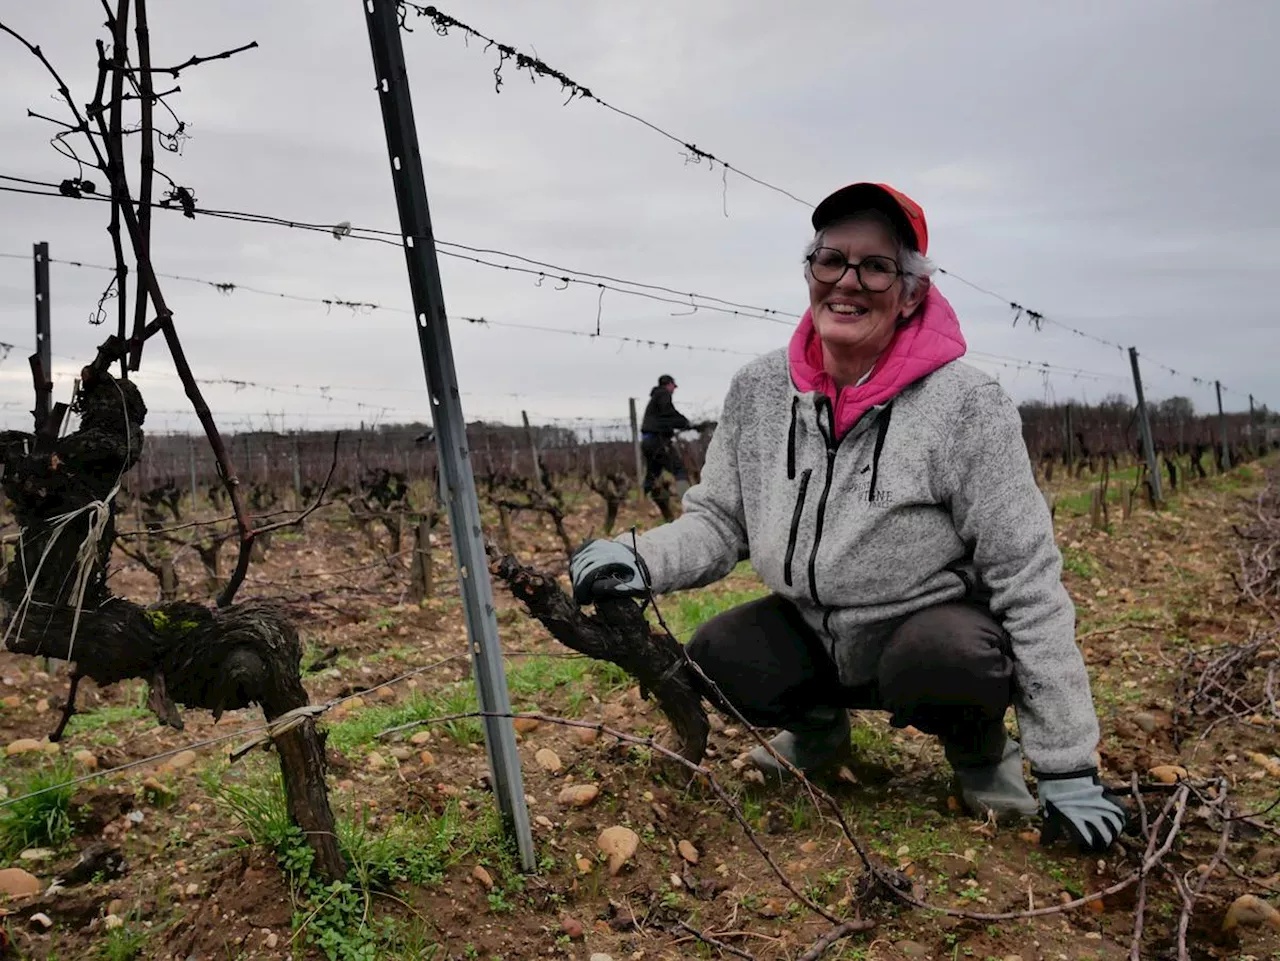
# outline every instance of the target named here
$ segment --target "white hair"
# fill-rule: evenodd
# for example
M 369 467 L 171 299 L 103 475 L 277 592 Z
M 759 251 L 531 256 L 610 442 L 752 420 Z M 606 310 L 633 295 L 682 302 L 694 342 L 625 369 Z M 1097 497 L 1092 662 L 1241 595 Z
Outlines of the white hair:
M 886 216 L 875 210 L 867 210 L 853 213 L 830 224 L 822 230 L 817 232 L 806 248 L 804 253 L 806 276 L 809 272 L 808 259 L 823 243 L 825 232 L 835 226 L 860 222 L 873 222 L 888 226 L 891 233 L 898 241 L 898 250 L 896 259 L 902 272 L 902 284 L 904 295 L 910 297 L 917 289 L 921 281 L 930 278 L 937 269 L 935 264 L 926 256 L 904 243 L 898 236 L 896 230 Z

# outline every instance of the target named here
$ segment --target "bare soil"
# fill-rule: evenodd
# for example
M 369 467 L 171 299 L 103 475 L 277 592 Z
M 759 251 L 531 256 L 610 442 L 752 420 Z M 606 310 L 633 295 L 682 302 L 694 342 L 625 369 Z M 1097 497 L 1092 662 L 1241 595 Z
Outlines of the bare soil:
M 367 540 L 337 506 L 315 515 L 302 532 L 278 534 L 240 596 L 280 596 L 296 609 L 307 646 L 305 664 L 326 660 L 306 681 L 314 703 L 358 693 L 454 654 L 454 659 L 328 713 L 330 773 L 334 809 L 368 841 L 384 837 L 431 862 L 429 879 L 379 881 L 362 889 L 352 926 L 381 932 L 365 941 L 368 953 L 330 933 L 328 956 L 403 959 L 587 959 L 597 951 L 618 960 L 734 956 L 694 938 L 680 921 L 758 959 L 796 959 L 831 925 L 809 912 L 779 883 L 713 794 L 673 776 L 642 749 L 545 722 L 518 735 L 540 862 L 538 872 L 524 877 L 498 835 L 475 721 L 422 727 L 379 740 L 378 731 L 416 717 L 474 709 L 464 630 L 446 534 L 435 545 L 436 597 L 407 605 L 408 557 L 388 559 L 385 534 Z M 327 904 L 300 889 L 221 788 L 270 796 L 275 757 L 261 749 L 228 766 L 231 739 L 84 783 L 70 800 L 73 837 L 0 864 L 28 869 L 47 887 L 95 840 L 119 846 L 128 864 L 124 875 L 0 903 L 1 959 L 324 959 Z M 1213 726 L 1198 717 L 1176 728 L 1184 660 L 1192 650 L 1249 640 L 1275 628 L 1237 589 L 1239 539 L 1233 527 L 1263 482 L 1259 464 L 1181 491 L 1160 514 L 1141 508 L 1107 532 L 1090 529 L 1084 481 L 1062 490 L 1057 527 L 1103 732 L 1100 750 L 1106 780 L 1126 784 L 1136 771 L 1152 809 L 1169 796 L 1147 773 L 1162 765 L 1181 765 L 1196 779 L 1222 778 L 1238 810 L 1264 810 L 1280 793 L 1277 734 L 1272 716 Z M 854 728 L 859 764 L 830 784 L 856 834 L 936 905 L 989 914 L 1045 906 L 1104 888 L 1131 872 L 1141 853 L 1135 842 L 1097 858 L 1039 845 L 1035 822 L 997 829 L 956 812 L 947 767 L 934 740 L 862 713 Z M 709 762 L 795 886 L 839 915 L 872 917 L 877 927 L 835 944 L 825 958 L 1121 959 L 1130 957 L 1135 889 L 1067 913 L 996 923 L 950 918 L 863 896 L 860 865 L 838 829 L 797 788 L 759 786 L 732 763 L 753 741 L 731 722 L 714 725 Z M 156 726 L 139 683 L 100 690 L 86 682 L 67 737 L 58 747 L 0 757 L 0 784 L 16 798 L 38 771 L 87 774 L 256 727 L 261 715 L 244 710 L 215 723 L 203 712 L 189 713 L 182 732 Z M 642 737 L 663 732 L 663 718 L 618 673 L 570 656 L 497 589 L 514 708 L 597 721 Z M 1196 901 L 1188 941 L 1191 958 L 1280 958 L 1280 933 L 1262 924 L 1222 933 L 1224 913 L 1235 897 L 1280 891 L 1280 849 L 1271 812 L 1234 830 L 1225 858 Z M 0 653 L 0 745 L 48 736 L 65 695 L 66 667 L 51 675 L 39 661 Z M 712 588 L 667 599 L 664 612 L 679 637 L 707 616 L 761 590 L 745 568 Z M 1172 957 L 1180 900 L 1167 875 L 1151 878 L 1141 958 Z M 1218 842 L 1216 823 L 1194 802 L 1167 866 L 1196 885 Z M 539 566 L 564 571 L 563 551 L 544 516 L 517 517 L 519 554 Z M 640 849 L 614 876 L 596 845 L 601 831 L 616 824 L 635 830 Z M 156 598 L 156 580 L 122 556 L 113 589 L 143 602 Z M 604 505 L 593 495 L 573 495 L 570 535 L 581 540 L 599 524 Z M 205 602 L 204 578 L 193 551 L 177 557 L 183 595 Z M 567 784 L 598 787 L 598 797 L 580 809 L 556 800 Z M 655 525 L 658 511 L 630 504 L 621 524 Z M 559 770 L 546 769 L 544 748 L 556 753 Z

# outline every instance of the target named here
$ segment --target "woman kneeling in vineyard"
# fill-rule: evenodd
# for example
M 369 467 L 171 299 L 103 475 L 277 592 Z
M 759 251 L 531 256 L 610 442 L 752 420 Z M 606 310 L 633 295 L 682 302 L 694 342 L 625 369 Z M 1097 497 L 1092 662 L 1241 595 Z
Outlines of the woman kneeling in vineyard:
M 788 346 L 747 364 L 735 375 L 698 484 L 685 495 L 683 516 L 638 538 L 588 542 L 570 565 L 576 600 L 583 604 L 605 594 L 633 596 L 702 586 L 721 579 L 747 556 L 772 594 L 721 614 L 701 626 L 687 647 L 690 656 L 750 723 L 783 729 L 770 743 L 787 760 L 808 773 L 840 763 L 851 751 L 849 709 L 884 709 L 896 727 L 911 726 L 940 738 L 967 808 L 978 816 L 1034 815 L 1039 808 L 1023 777 L 1022 749 L 1038 782 L 1046 841 L 1065 834 L 1095 851 L 1109 847 L 1126 825 L 1126 811 L 1098 782 L 1095 752 L 1099 731 L 1049 512 L 1036 486 L 1015 405 L 994 379 L 958 361 L 967 348 L 952 307 L 931 284 L 926 221 L 918 204 L 888 186 L 860 183 L 835 191 L 811 215 L 816 234 L 804 258 L 810 304 Z M 767 751 L 757 747 L 751 760 L 769 774 L 785 771 Z M 1008 738 L 1003 718 L 1013 704 L 1024 746 Z

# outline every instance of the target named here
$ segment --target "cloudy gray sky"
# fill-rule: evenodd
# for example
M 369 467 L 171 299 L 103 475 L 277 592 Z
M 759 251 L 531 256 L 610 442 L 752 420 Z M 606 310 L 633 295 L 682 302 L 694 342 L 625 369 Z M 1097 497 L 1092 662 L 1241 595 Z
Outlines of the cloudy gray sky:
M 472 0 L 441 8 L 489 35 L 536 55 L 604 98 L 811 202 L 852 179 L 888 180 L 927 209 L 934 257 L 943 268 L 1060 321 L 1233 389 L 1225 401 L 1238 410 L 1248 394 L 1280 407 L 1275 371 L 1280 349 L 1273 278 L 1280 259 L 1280 128 L 1275 107 L 1280 6 L 1272 0 L 1126 0 L 1072 4 L 797 2 L 785 7 L 748 0 L 520 3 Z M 677 145 L 588 101 L 565 102 L 554 82 L 531 82 L 508 66 L 500 95 L 493 91 L 494 52 L 416 20 L 405 42 L 435 228 L 441 239 L 798 314 L 807 300 L 798 257 L 807 238 L 808 207 L 722 171 L 685 163 Z M 162 156 L 162 167 L 207 206 L 395 230 L 397 222 L 362 8 L 358 0 L 172 0 L 151 4 L 153 58 L 170 64 L 256 39 L 259 49 L 187 72 L 172 103 L 192 133 L 181 157 Z M 209 401 L 225 423 L 300 427 L 419 417 L 427 405 L 412 318 L 400 311 L 359 312 L 166 280 L 186 348 L 199 376 L 301 386 L 289 391 L 209 385 Z M 682 407 L 713 414 L 742 354 L 651 349 L 610 341 L 453 323 L 453 338 L 467 417 L 625 419 L 628 396 L 643 397 L 660 372 L 677 376 Z M 154 246 L 158 270 L 294 294 L 410 306 L 402 255 L 392 246 L 266 226 L 157 213 Z M 756 353 L 786 343 L 788 326 L 570 287 L 444 257 L 441 268 L 450 315 L 593 332 L 599 306 L 603 333 Z M 977 365 L 996 373 L 1016 397 L 1093 399 L 1131 389 L 1124 355 L 1050 325 L 1035 333 L 1000 300 L 943 276 L 938 283 L 959 311 Z M 47 145 L 51 130 L 25 111 L 58 112 L 48 75 L 9 38 L 0 36 L 0 173 L 60 181 L 76 171 Z M 105 205 L 0 194 L 0 254 L 28 255 L 33 241 L 48 240 L 54 259 L 110 263 Z M 84 103 L 91 97 L 101 13 L 91 0 L 4 1 L 0 17 L 43 47 Z M 18 345 L 0 368 L 0 424 L 23 426 L 30 403 L 31 269 L 27 260 L 0 258 L 0 339 Z M 60 397 L 106 331 L 87 324 L 107 274 L 54 264 L 54 348 Z M 161 344 L 151 344 L 141 379 L 158 431 L 192 425 Z M 1147 365 L 1150 395 L 1186 394 L 1207 409 L 1213 392 Z M 1049 362 L 1102 377 L 1000 368 L 988 355 Z

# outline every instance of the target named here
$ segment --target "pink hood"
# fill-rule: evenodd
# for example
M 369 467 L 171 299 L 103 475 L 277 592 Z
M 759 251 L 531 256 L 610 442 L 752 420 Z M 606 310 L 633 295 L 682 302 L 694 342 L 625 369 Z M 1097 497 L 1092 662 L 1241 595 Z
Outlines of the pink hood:
M 908 386 L 965 354 L 967 347 L 954 310 L 936 287 L 931 287 L 923 302 L 909 323 L 898 331 L 878 361 L 869 379 L 860 385 L 843 388 L 838 396 L 834 380 L 824 369 L 822 346 L 813 323 L 811 311 L 807 309 L 790 341 L 789 363 L 793 384 L 802 392 L 822 391 L 834 404 L 836 438 L 842 437 L 868 409 L 889 402 Z

